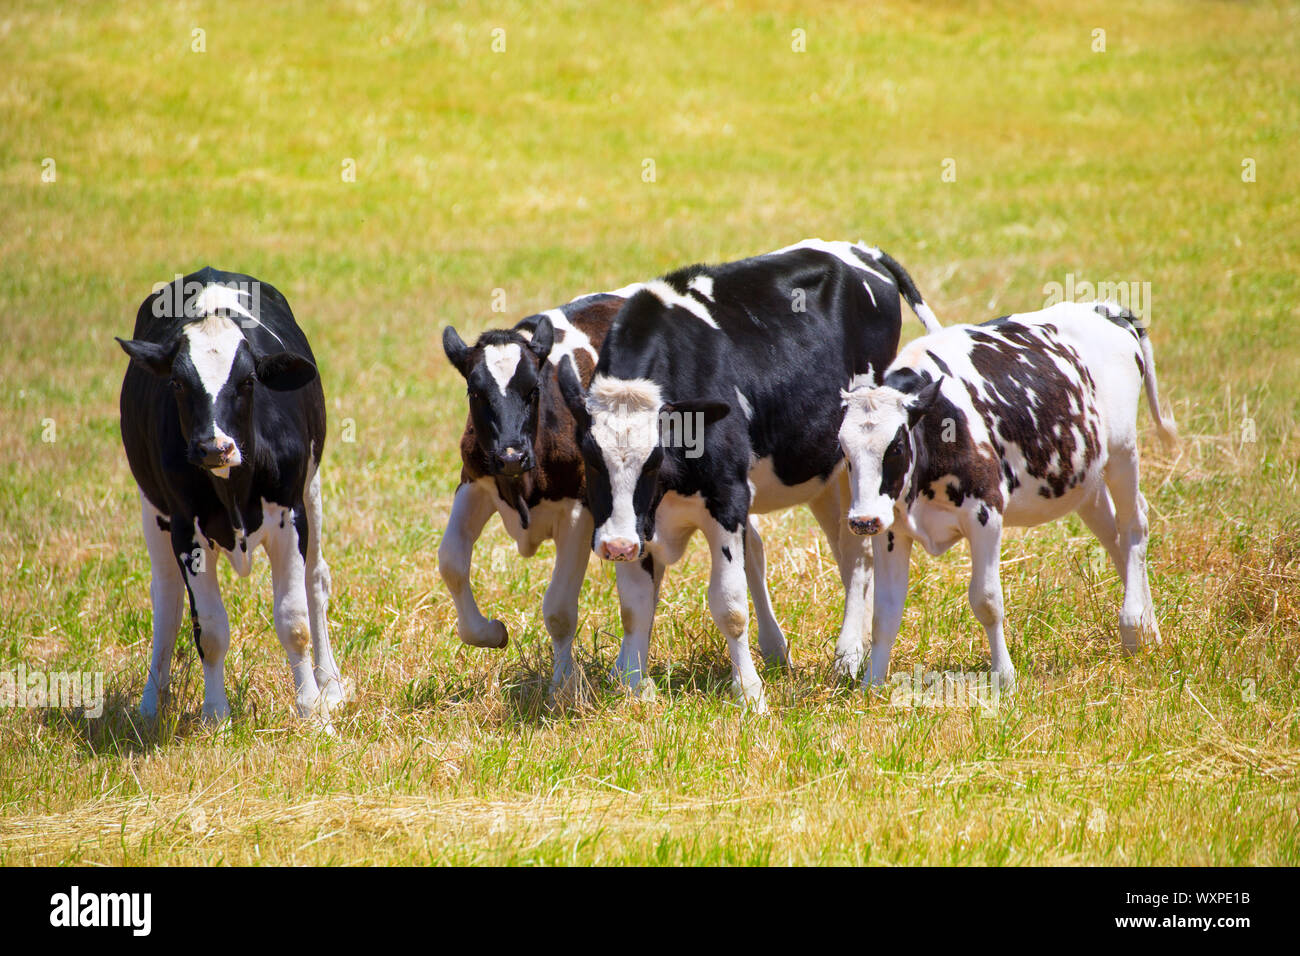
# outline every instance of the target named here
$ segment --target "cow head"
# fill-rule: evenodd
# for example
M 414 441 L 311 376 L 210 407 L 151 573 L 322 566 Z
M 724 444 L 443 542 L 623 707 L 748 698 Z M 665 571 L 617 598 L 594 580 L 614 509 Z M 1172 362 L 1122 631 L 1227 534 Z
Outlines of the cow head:
M 570 360 L 562 361 L 558 373 L 561 392 L 575 420 L 576 436 L 585 466 L 587 506 L 594 518 L 593 550 L 604 560 L 632 561 L 640 558 L 647 540 L 653 533 L 653 516 L 664 491 L 662 470 L 680 450 L 665 451 L 665 429 L 670 427 L 671 416 L 695 415 L 705 427 L 729 414 L 729 404 L 713 400 L 664 401 L 659 384 L 647 379 L 617 379 L 598 374 L 585 392 Z
M 914 395 L 889 386 L 861 385 L 841 392 L 845 413 L 838 437 L 849 469 L 851 497 L 848 521 L 851 530 L 858 535 L 877 535 L 893 525 L 897 505 L 904 500 L 916 461 L 919 423 L 938 397 L 942 379 L 928 383 Z
M 452 326 L 443 332 L 443 346 L 448 359 L 466 380 L 470 414 L 476 440 L 492 474 L 515 478 L 535 466 L 534 445 L 538 428 L 543 366 L 554 342 L 554 328 L 549 318 L 544 316 L 538 321 L 530 340 L 515 330 L 484 332 L 473 347 L 466 345 Z
M 290 351 L 260 354 L 245 337 L 236 321 L 225 315 L 207 315 L 181 326 L 166 342 L 116 339 L 135 365 L 153 375 L 169 381 L 190 463 L 223 478 L 253 455 L 255 438 L 254 415 L 259 387 L 288 392 L 311 383 L 318 373 L 312 362 Z

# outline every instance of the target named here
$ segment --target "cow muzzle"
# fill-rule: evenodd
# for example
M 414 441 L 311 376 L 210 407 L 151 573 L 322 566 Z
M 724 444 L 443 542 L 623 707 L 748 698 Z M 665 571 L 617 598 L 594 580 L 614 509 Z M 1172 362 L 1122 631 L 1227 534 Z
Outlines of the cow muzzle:
M 619 561 L 634 561 L 639 557 L 641 548 L 639 542 L 624 538 L 613 538 L 600 541 L 597 546 L 596 551 L 599 557 L 606 560 Z
M 509 477 L 517 477 L 532 468 L 533 464 L 531 455 L 526 446 L 511 445 L 497 452 L 494 457 L 496 469 L 499 474 Z
M 232 439 L 223 436 L 210 438 L 194 443 L 189 456 L 191 463 L 209 469 L 226 468 L 239 464 L 240 459 L 236 445 Z
M 857 535 L 866 536 L 873 536 L 879 534 L 884 528 L 883 522 L 878 518 L 849 515 L 848 520 L 850 530 Z

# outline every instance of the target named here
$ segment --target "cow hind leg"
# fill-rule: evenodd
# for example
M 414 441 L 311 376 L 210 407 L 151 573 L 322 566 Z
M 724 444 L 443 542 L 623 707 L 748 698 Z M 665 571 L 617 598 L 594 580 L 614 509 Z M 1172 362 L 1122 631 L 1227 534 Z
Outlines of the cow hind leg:
M 1119 620 L 1122 645 L 1126 653 L 1134 653 L 1145 644 L 1160 644 L 1160 636 L 1149 585 L 1147 558 L 1149 531 L 1146 501 L 1139 489 L 1139 469 L 1136 448 L 1119 452 L 1113 451 L 1106 467 L 1105 480 L 1113 502 L 1120 554 L 1124 594 Z
M 461 484 L 455 494 L 447 528 L 438 549 L 439 571 L 451 595 L 456 608 L 458 636 L 466 644 L 480 647 L 501 648 L 507 645 L 508 636 L 503 622 L 486 619 L 477 606 L 470 583 L 470 570 L 474 546 L 495 509 L 489 494 L 475 483 Z
M 970 537 L 972 572 L 968 592 L 969 603 L 974 614 L 986 631 L 991 657 L 991 669 L 998 681 L 999 690 L 1012 692 L 1015 685 L 1015 671 L 1005 642 L 1003 594 L 1000 581 L 1000 550 L 1002 529 L 1000 515 L 989 520 L 988 524 L 978 528 Z
M 323 515 L 319 473 L 317 472 L 308 484 L 306 499 L 306 513 L 308 538 L 306 560 L 306 592 L 316 682 L 327 707 L 332 707 L 350 700 L 354 695 L 354 685 L 342 677 L 332 652 L 327 621 L 331 580 L 330 569 L 322 555 L 321 542 Z
M 591 517 L 583 508 L 572 520 L 560 523 L 555 535 L 556 551 L 554 570 L 543 601 L 543 618 L 553 644 L 553 673 L 550 688 L 552 695 L 563 695 L 570 691 L 574 673 L 572 646 L 578 623 L 579 598 L 588 564 L 593 527 Z
M 747 635 L 748 617 L 748 596 L 743 565 L 744 545 L 744 524 L 729 532 L 720 525 L 715 524 L 705 529 L 711 550 L 711 568 L 708 598 L 711 613 L 716 624 L 726 640 L 732 667 L 732 683 L 734 691 L 743 703 L 759 712 L 767 710 L 764 689 L 751 657 Z
M 790 654 L 787 640 L 775 616 L 766 579 L 766 560 L 763 542 L 752 517 L 747 524 L 745 538 L 745 573 L 757 620 L 759 649 L 765 661 L 770 665 L 790 666 Z
M 171 665 L 176 641 L 183 617 L 186 592 L 179 565 L 171 545 L 171 536 L 168 529 L 159 524 L 161 513 L 141 494 L 143 530 L 151 565 L 152 655 L 139 708 L 141 715 L 147 718 L 155 718 L 161 706 L 165 705 L 169 695 Z

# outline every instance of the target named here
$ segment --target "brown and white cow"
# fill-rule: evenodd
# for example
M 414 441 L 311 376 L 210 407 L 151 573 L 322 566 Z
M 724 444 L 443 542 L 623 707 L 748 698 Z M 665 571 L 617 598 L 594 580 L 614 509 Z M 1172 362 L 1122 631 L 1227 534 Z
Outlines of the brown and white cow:
M 1173 422 L 1160 413 L 1153 352 L 1145 329 L 1129 312 L 1109 303 L 1064 303 L 1038 312 L 1006 316 L 981 325 L 952 326 L 910 342 L 889 366 L 882 382 L 855 382 L 843 395 L 845 414 L 839 437 L 849 466 L 852 503 L 848 521 L 853 532 L 874 537 L 875 587 L 871 653 L 863 684 L 884 682 L 903 611 L 913 540 L 937 556 L 965 537 L 970 542 L 972 569 L 968 600 L 988 635 L 994 672 L 1003 688 L 1014 687 L 1014 669 L 1005 644 L 999 565 L 1003 527 L 1037 525 L 1076 511 L 1108 550 L 1126 589 L 1118 626 L 1127 652 L 1160 639 L 1147 576 L 1148 507 L 1140 491 L 1136 413 L 1142 389 L 1163 439 L 1174 440 Z

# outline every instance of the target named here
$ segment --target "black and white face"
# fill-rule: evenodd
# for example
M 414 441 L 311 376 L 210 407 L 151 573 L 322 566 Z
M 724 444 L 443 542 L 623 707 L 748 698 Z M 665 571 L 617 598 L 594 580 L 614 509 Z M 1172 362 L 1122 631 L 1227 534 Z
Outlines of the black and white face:
M 845 414 L 839 433 L 839 441 L 848 466 L 851 498 L 848 520 L 851 531 L 861 535 L 876 535 L 888 530 L 894 523 L 897 505 L 904 501 L 915 462 L 913 432 L 922 415 L 938 394 L 940 382 L 934 382 L 914 396 L 887 386 L 876 387 L 860 386 L 841 393 Z
M 444 331 L 443 345 L 448 358 L 466 379 L 470 414 L 477 444 L 487 460 L 491 473 L 515 478 L 536 466 L 534 450 L 539 423 L 543 365 L 553 340 L 553 330 L 549 320 L 542 319 L 530 341 L 510 332 L 486 333 L 474 347 L 466 346 L 452 327 Z
M 254 415 L 258 385 L 284 392 L 302 387 L 314 379 L 317 371 L 310 361 L 288 351 L 258 357 L 235 321 L 225 316 L 210 315 L 183 326 L 168 344 L 118 340 L 133 362 L 154 375 L 167 380 L 175 400 L 180 427 L 187 444 L 188 462 L 223 478 L 250 458 L 255 440 Z
M 726 403 L 705 400 L 665 403 L 660 385 L 647 379 L 616 379 L 598 375 L 584 394 L 570 363 L 562 363 L 559 374 L 560 388 L 577 424 L 577 440 L 585 466 L 586 503 L 594 520 L 593 549 L 602 560 L 635 561 L 642 557 L 647 540 L 653 536 L 655 511 L 664 493 L 663 472 L 669 461 L 664 448 L 663 433 L 667 416 L 695 415 L 701 428 L 721 419 L 731 410 Z

